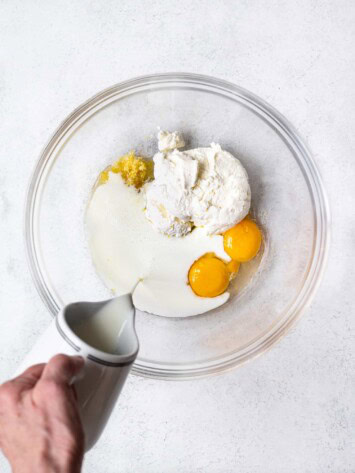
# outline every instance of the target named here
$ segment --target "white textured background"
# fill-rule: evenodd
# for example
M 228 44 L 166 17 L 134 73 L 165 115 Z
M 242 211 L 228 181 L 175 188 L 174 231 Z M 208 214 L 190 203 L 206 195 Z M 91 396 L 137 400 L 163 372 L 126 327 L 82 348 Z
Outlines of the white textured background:
M 230 80 L 260 95 L 286 115 L 308 141 L 321 172 L 330 198 L 333 218 L 333 239 L 327 272 L 310 309 L 287 337 L 267 354 L 232 373 L 204 380 L 178 383 L 155 381 L 131 377 L 100 443 L 87 455 L 84 471 L 94 473 L 140 472 L 145 473 L 353 473 L 355 469 L 354 449 L 350 444 L 355 432 L 354 393 L 354 343 L 355 231 L 354 220 L 355 198 L 355 114 L 355 3 L 351 0 L 327 0 L 159 1 L 0 0 L 0 318 L 0 379 L 8 377 L 50 319 L 33 286 L 26 264 L 23 237 L 23 214 L 26 186 L 41 148 L 62 119 L 82 102 L 105 87 L 140 74 L 171 71 L 199 72 Z M 10 471 L 0 456 L 0 471 Z

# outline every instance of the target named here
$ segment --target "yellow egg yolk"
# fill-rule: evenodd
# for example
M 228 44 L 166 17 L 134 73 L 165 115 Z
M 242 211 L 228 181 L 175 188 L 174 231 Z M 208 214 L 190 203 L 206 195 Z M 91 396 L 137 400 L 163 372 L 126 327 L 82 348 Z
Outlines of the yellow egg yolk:
M 247 218 L 242 221 L 224 233 L 224 251 L 234 260 L 240 262 L 247 262 L 256 256 L 261 246 L 262 236 L 261 232 L 257 225 L 250 219 Z
M 188 276 L 189 284 L 196 295 L 203 297 L 215 297 L 225 292 L 229 284 L 231 277 L 233 277 L 239 269 L 239 263 L 233 261 L 227 264 L 217 257 L 212 253 L 207 253 L 193 263 L 189 271 Z
M 240 264 L 240 262 L 233 260 L 228 263 L 227 264 L 227 268 L 231 275 L 231 279 L 232 277 L 233 279 L 239 270 Z

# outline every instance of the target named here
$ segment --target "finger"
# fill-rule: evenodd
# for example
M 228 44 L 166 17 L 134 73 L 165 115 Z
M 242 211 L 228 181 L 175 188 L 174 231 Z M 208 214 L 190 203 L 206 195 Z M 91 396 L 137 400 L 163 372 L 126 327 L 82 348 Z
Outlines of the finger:
M 45 364 L 38 365 L 34 365 L 26 370 L 20 375 L 13 379 L 8 381 L 1 386 L 1 392 L 6 398 L 10 400 L 17 401 L 26 390 L 32 389 L 37 382 L 41 375 L 43 371 Z
M 52 406 L 56 406 L 67 411 L 72 411 L 75 404 L 75 400 L 70 382 L 76 374 L 80 371 L 84 364 L 83 358 L 78 356 L 71 357 L 66 355 L 61 354 L 55 356 L 48 362 L 43 371 L 41 378 L 35 386 L 32 392 L 32 399 L 37 405 L 41 405 L 44 403 L 50 402 Z
M 84 362 L 83 358 L 79 356 L 69 356 L 60 354 L 53 357 L 47 364 L 44 369 L 41 377 L 41 381 L 52 381 L 58 384 L 69 385 L 73 377 L 80 372 L 81 369 L 83 368 Z
M 28 389 L 32 389 L 36 383 L 37 383 L 41 376 L 45 367 L 44 363 L 34 365 L 28 368 L 21 374 L 12 380 L 12 383 L 17 386 L 20 391 Z

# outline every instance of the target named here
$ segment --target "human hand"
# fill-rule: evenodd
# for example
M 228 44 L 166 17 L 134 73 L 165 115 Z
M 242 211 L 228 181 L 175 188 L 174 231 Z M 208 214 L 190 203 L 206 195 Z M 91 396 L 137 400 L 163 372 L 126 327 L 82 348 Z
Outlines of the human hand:
M 84 450 L 84 435 L 76 401 L 75 393 L 70 384 L 71 379 L 83 368 L 83 358 L 76 356 L 56 355 L 46 364 L 41 364 L 30 367 L 24 373 L 0 386 L 0 446 L 11 465 L 14 473 L 80 473 Z

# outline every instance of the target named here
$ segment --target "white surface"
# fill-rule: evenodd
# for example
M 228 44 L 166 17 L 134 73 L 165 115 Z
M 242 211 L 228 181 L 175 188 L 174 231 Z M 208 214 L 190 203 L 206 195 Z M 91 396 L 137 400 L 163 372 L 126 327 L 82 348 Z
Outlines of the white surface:
M 1 225 L 0 283 L 1 332 L 0 371 L 2 380 L 11 375 L 17 364 L 49 322 L 48 315 L 34 288 L 26 265 L 22 229 L 26 185 L 41 148 L 58 124 L 75 107 L 98 91 L 123 79 L 152 72 L 181 71 L 206 73 L 235 82 L 258 94 L 284 113 L 308 141 L 324 179 L 330 197 L 333 217 L 333 240 L 327 272 L 313 304 L 292 332 L 267 354 L 234 372 L 210 379 L 179 383 L 155 381 L 131 377 L 100 443 L 87 455 L 84 471 L 90 473 L 138 472 L 239 473 L 353 473 L 355 465 L 350 439 L 354 434 L 353 372 L 354 308 L 354 194 L 355 105 L 354 82 L 355 4 L 351 1 L 225 1 L 68 1 L 54 2 L 3 0 L 0 4 L 0 103 L 1 137 L 0 207 Z M 10 471 L 1 457 L 0 471 Z

